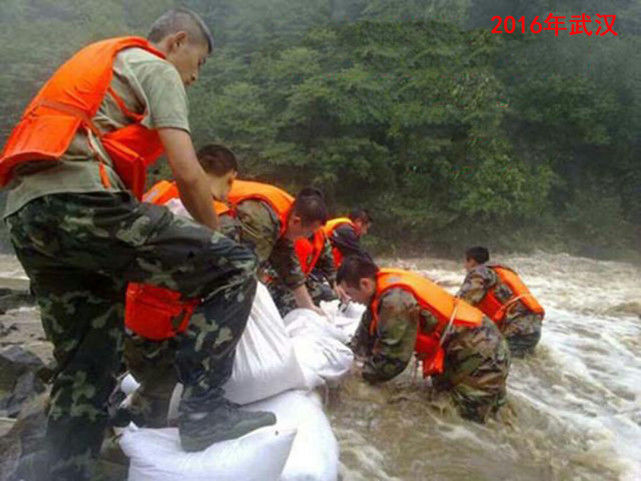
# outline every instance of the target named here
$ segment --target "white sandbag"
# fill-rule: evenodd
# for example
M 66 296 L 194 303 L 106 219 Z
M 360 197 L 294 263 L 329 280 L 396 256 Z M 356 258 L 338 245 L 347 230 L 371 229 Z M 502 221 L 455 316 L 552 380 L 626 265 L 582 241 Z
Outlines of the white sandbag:
M 366 309 L 364 305 L 354 302 L 349 302 L 346 307 L 344 305 L 343 310 L 339 309 L 340 304 L 340 300 L 334 300 L 330 301 L 321 301 L 320 306 L 323 311 L 329 314 L 333 315 L 337 315 L 348 318 L 357 319 L 361 318 Z
M 330 337 L 344 343 L 349 342 L 349 336 L 333 325 L 329 317 L 323 316 L 310 309 L 298 308 L 291 311 L 285 316 L 284 321 L 287 333 L 291 337 L 305 336 L 324 337 Z
M 339 309 L 339 303 L 338 299 L 333 301 L 325 302 L 326 301 L 321 302 L 321 308 L 326 314 L 332 325 L 339 330 L 350 339 L 355 333 L 360 323 L 362 316 L 366 309 L 366 307 L 355 302 L 351 302 L 342 310 Z
M 270 411 L 275 413 L 278 419 L 277 426 L 284 428 L 293 426 L 298 430 L 290 454 L 279 481 L 337 481 L 339 462 L 339 447 L 328 420 L 322 408 L 318 395 L 297 391 L 290 391 L 260 402 L 244 407 L 245 409 Z
M 130 459 L 128 481 L 278 481 L 291 451 L 296 434 L 296 429 L 285 429 L 272 426 L 259 429 L 238 439 L 216 443 L 203 451 L 192 453 L 184 452 L 181 447 L 177 428 L 157 429 L 139 429 L 132 426 L 125 430 L 120 440 L 120 447 Z
M 330 337 L 302 335 L 292 338 L 296 355 L 305 376 L 309 390 L 325 384 L 335 384 L 349 373 L 354 360 L 352 351 L 341 342 Z
M 298 361 L 291 340 L 287 334 L 283 321 L 266 287 L 259 283 L 246 328 L 237 346 L 232 376 L 224 387 L 227 399 L 240 404 L 247 404 L 292 389 L 301 389 L 307 386 L 305 378 Z

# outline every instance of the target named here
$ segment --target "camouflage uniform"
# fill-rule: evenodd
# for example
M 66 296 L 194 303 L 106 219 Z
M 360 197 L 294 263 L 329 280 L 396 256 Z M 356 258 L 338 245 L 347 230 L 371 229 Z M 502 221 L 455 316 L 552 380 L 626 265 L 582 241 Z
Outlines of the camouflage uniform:
M 305 279 L 305 284 L 310 295 L 314 303 L 318 305 L 322 301 L 329 301 L 337 298 L 332 288 L 335 283 L 336 272 L 334 264 L 331 242 L 326 238 L 323 251 L 319 257 L 313 270 Z M 267 286 L 279 310 L 280 314 L 284 317 L 291 311 L 297 308 L 296 302 L 291 289 L 282 282 L 281 282 L 277 272 L 273 267 L 268 266 L 266 272 L 270 280 Z
M 484 317 L 482 325 L 477 328 L 453 326 L 443 345 L 445 351 L 444 372 L 432 378 L 435 388 L 449 391 L 462 416 L 483 423 L 489 415 L 506 402 L 506 383 L 510 362 L 509 351 L 505 340 L 497 328 L 488 318 Z M 353 342 L 356 353 L 367 355 L 362 372 L 364 379 L 371 383 L 384 382 L 400 374 L 406 367 L 413 355 L 418 326 L 428 335 L 435 327 L 438 321 L 430 312 L 421 308 L 414 296 L 401 288 L 392 288 L 383 294 L 380 303 L 377 330 L 373 337 L 368 333 L 372 316 L 369 308 L 365 313 Z
M 175 359 L 178 378 L 185 386 L 180 413 L 203 411 L 222 398 L 221 386 L 230 376 L 236 344 L 244 330 L 255 291 L 256 260 L 250 251 L 227 238 L 186 219 L 174 216 L 165 208 L 137 202 L 129 193 L 94 192 L 90 193 L 45 195 L 30 202 L 5 219 L 17 255 L 32 283 L 47 337 L 54 345 L 57 372 L 52 389 L 47 431 L 51 480 L 92 480 L 92 460 L 98 454 L 107 420 L 107 401 L 114 388 L 123 346 L 123 321 L 125 290 L 128 282 L 149 283 L 179 291 L 187 298 L 204 298 L 185 333 L 177 338 Z
M 542 327 L 542 316 L 531 311 L 521 302 L 517 301 L 507 308 L 505 317 L 499 327 L 506 339 L 513 355 L 519 357 L 532 352 L 540 339 Z M 513 293 L 508 286 L 501 282 L 496 272 L 488 265 L 482 264 L 469 271 L 457 295 L 472 305 L 478 305 L 483 299 L 489 290 L 497 286 L 495 293 L 498 300 L 504 303 L 513 297 Z

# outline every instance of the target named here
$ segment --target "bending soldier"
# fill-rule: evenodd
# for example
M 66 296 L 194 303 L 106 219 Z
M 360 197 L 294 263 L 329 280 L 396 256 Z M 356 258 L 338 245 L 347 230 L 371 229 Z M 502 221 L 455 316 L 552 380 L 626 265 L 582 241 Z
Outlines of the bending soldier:
M 406 368 L 414 353 L 422 361 L 424 377 L 431 376 L 434 386 L 439 390 L 449 391 L 462 416 L 482 423 L 506 401 L 506 383 L 510 362 L 508 347 L 497 327 L 477 309 L 451 295 L 431 281 L 411 272 L 397 269 L 379 269 L 375 264 L 361 257 L 354 256 L 346 259 L 338 270 L 337 281 L 352 300 L 368 306 L 353 342 L 353 349 L 366 357 L 362 372 L 363 378 L 372 383 L 387 381 L 398 375 Z
M 465 267 L 467 271 L 467 275 L 457 295 L 482 311 L 495 322 L 507 340 L 508 344 L 513 355 L 520 357 L 532 352 L 540 339 L 544 310 L 533 296 L 517 274 L 510 268 L 497 264 L 489 264 L 489 251 L 483 247 L 473 247 L 466 251 Z

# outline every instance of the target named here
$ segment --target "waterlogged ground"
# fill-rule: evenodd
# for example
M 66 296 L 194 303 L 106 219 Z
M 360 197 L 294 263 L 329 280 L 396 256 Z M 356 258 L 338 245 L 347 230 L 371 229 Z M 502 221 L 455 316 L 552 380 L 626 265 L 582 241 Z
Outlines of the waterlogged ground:
M 638 266 L 542 253 L 525 257 L 497 258 L 517 269 L 547 310 L 542 339 L 535 356 L 525 360 L 514 359 L 509 379 L 509 403 L 496 420 L 484 426 L 461 420 L 446 399 L 432 397 L 427 383 L 410 368 L 398 379 L 375 389 L 352 377 L 331 398 L 330 415 L 340 446 L 343 481 L 393 480 L 398 481 L 524 481 L 641 480 L 641 270 Z M 23 308 L 0 317 L 5 328 L 15 324 L 20 329 L 11 331 L 1 341 L 22 343 L 45 359 L 50 356 L 50 345 L 44 341 L 35 309 Z M 464 276 L 460 264 L 436 259 L 405 260 L 385 264 L 417 269 L 454 292 Z M 0 278 L 24 285 L 25 277 L 14 257 L 0 257 Z
M 535 356 L 525 360 L 514 359 L 509 379 L 509 403 L 496 420 L 482 426 L 459 419 L 446 399 L 432 399 L 428 385 L 409 368 L 402 377 L 380 388 L 373 388 L 356 379 L 349 380 L 332 404 L 331 418 L 341 444 L 344 481 L 377 480 L 483 481 L 496 480 L 572 480 L 641 480 L 641 270 L 634 265 L 589 260 L 562 255 L 537 254 L 532 256 L 497 258 L 517 269 L 547 310 L 543 336 Z M 433 259 L 391 261 L 386 264 L 416 268 L 454 293 L 464 276 L 459 263 Z

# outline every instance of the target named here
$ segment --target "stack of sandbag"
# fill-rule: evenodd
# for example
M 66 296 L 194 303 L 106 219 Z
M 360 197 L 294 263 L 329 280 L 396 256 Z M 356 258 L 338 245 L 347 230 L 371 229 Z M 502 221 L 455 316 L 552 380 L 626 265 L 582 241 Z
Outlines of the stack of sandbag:
M 338 445 L 319 400 L 310 390 L 328 382 L 332 382 L 349 372 L 353 358 L 351 351 L 340 341 L 316 329 L 307 329 L 290 336 L 265 286 L 259 284 L 247 327 L 237 348 L 232 377 L 225 386 L 227 399 L 244 405 L 244 409 L 273 411 L 278 419 L 276 427 L 264 428 L 237 440 L 216 444 L 201 453 L 186 453 L 181 450 L 177 429 L 154 430 L 131 427 L 125 430 L 121 439 L 121 448 L 131 458 L 129 481 L 150 481 L 176 479 L 187 481 L 240 479 L 244 480 L 317 481 L 336 481 L 338 469 Z M 181 386 L 177 386 L 170 410 L 170 419 L 176 416 Z M 130 389 L 138 387 L 133 379 L 126 379 L 122 384 Z M 284 460 L 277 477 L 271 477 L 283 456 Z M 293 442 L 286 445 L 291 436 Z

